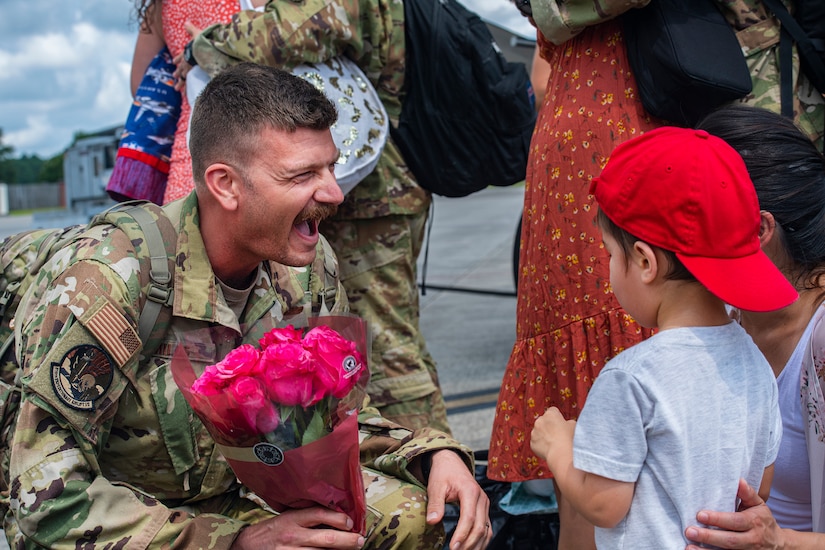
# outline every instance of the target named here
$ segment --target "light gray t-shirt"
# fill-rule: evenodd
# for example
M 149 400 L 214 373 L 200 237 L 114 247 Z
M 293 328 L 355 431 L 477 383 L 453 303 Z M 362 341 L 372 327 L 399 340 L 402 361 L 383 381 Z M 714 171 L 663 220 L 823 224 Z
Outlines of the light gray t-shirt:
M 758 487 L 765 468 L 776 460 L 782 431 L 775 377 L 767 361 L 745 331 L 735 322 L 719 327 L 680 328 L 663 331 L 619 354 L 606 365 L 594 382 L 576 427 L 574 441 L 574 467 L 611 479 L 637 483 L 629 514 L 613 529 L 596 529 L 596 542 L 599 549 L 683 549 L 688 542 L 683 535 L 685 527 L 696 524 L 696 512 L 701 509 L 735 511 L 738 480 L 744 477 L 751 486 Z

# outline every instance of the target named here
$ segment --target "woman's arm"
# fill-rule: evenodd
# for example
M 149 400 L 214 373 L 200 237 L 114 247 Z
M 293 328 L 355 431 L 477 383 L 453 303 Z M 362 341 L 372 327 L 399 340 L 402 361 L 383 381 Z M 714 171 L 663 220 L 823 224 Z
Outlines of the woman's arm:
M 162 17 L 161 0 L 156 0 L 147 8 L 146 18 L 141 24 L 135 47 L 131 68 L 130 82 L 131 92 L 134 97 L 139 86 L 151 61 L 165 45 L 162 30 Z
M 531 69 L 530 78 L 534 90 L 536 101 L 536 110 L 538 111 L 542 105 L 550 74 L 550 65 L 540 54 L 540 46 L 537 45 L 534 52 Z

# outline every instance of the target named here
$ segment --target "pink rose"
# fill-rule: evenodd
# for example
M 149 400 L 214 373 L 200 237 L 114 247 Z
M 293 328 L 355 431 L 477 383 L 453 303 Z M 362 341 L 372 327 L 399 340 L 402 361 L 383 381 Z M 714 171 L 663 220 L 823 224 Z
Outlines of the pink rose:
M 216 376 L 230 381 L 240 376 L 255 374 L 259 367 L 260 353 L 256 347 L 250 344 L 244 344 L 229 352 L 224 359 L 215 365 L 216 372 Z
M 316 368 L 316 389 L 326 395 L 331 395 L 336 398 L 342 398 L 350 392 L 360 377 L 359 373 L 364 369 L 364 360 L 358 351 L 355 343 L 342 337 L 338 332 L 327 326 L 318 326 L 309 331 L 303 339 L 304 347 L 310 351 L 318 364 Z
M 285 343 L 300 343 L 302 336 L 302 330 L 290 325 L 283 328 L 275 328 L 266 333 L 259 341 L 259 345 L 263 351 L 272 344 Z
M 191 392 L 207 396 L 212 396 L 222 393 L 226 386 L 226 380 L 218 376 L 215 365 L 206 366 L 204 373 L 198 378 L 194 382 L 191 387 Z
M 262 433 L 269 433 L 276 429 L 280 421 L 279 414 L 267 396 L 265 387 L 259 379 L 246 376 L 242 376 L 233 380 L 230 389 L 232 397 L 239 408 L 248 428 L 253 432 Z
M 313 367 L 311 355 L 299 343 L 280 343 L 270 345 L 265 349 L 261 358 L 262 376 L 271 400 L 285 406 L 292 406 L 299 405 L 305 408 L 316 403 L 318 399 L 313 390 Z

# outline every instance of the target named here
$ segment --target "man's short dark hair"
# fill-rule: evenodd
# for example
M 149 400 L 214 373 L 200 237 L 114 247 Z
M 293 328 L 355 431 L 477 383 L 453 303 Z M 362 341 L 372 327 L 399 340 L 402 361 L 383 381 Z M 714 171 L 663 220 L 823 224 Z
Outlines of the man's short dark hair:
M 324 94 L 307 81 L 280 69 L 253 63 L 241 63 L 227 68 L 210 80 L 196 101 L 191 122 L 189 147 L 192 158 L 194 180 L 201 183 L 206 167 L 216 162 L 224 162 L 242 167 L 256 148 L 260 133 L 266 128 L 292 132 L 299 128 L 322 130 L 330 128 L 337 118 L 336 107 Z

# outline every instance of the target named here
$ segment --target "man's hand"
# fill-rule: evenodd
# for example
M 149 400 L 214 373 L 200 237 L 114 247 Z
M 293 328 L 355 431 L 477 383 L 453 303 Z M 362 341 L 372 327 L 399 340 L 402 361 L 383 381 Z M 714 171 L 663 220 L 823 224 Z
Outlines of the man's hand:
M 695 526 L 688 527 L 685 531 L 685 537 L 696 543 L 702 543 L 729 549 L 739 549 L 762 550 L 781 548 L 782 532 L 764 501 L 759 497 L 757 493 L 744 479 L 740 479 L 737 496 L 741 501 L 738 512 L 718 512 L 701 510 L 697 514 L 697 521 L 714 529 Z M 698 545 L 687 545 L 686 550 L 700 550 Z
M 366 540 L 358 533 L 349 532 L 353 525 L 352 520 L 345 514 L 320 507 L 314 507 L 298 510 L 289 510 L 277 516 L 246 527 L 239 534 L 232 546 L 232 550 L 253 550 L 268 549 L 287 550 L 301 548 L 347 549 L 360 549 Z
M 553 462 L 555 457 L 563 457 L 572 452 L 573 437 L 576 424 L 574 420 L 566 421 L 557 407 L 551 407 L 540 417 L 535 422 L 531 435 L 531 448 L 536 455 L 546 460 L 550 466 Z
M 194 65 L 187 62 L 187 61 L 183 52 L 174 57 L 173 61 L 177 67 L 172 75 L 176 78 L 175 89 L 181 91 L 185 88 L 187 74 L 191 71 Z M 185 22 L 185 28 L 189 35 L 194 39 L 202 30 L 190 22 Z
M 459 502 L 460 516 L 450 543 L 450 548 L 464 550 L 485 549 L 492 537 L 489 520 L 489 500 L 460 456 L 451 450 L 438 450 L 431 455 L 431 467 L 427 487 L 428 498 L 427 513 L 427 524 L 435 524 L 443 519 L 446 503 Z

